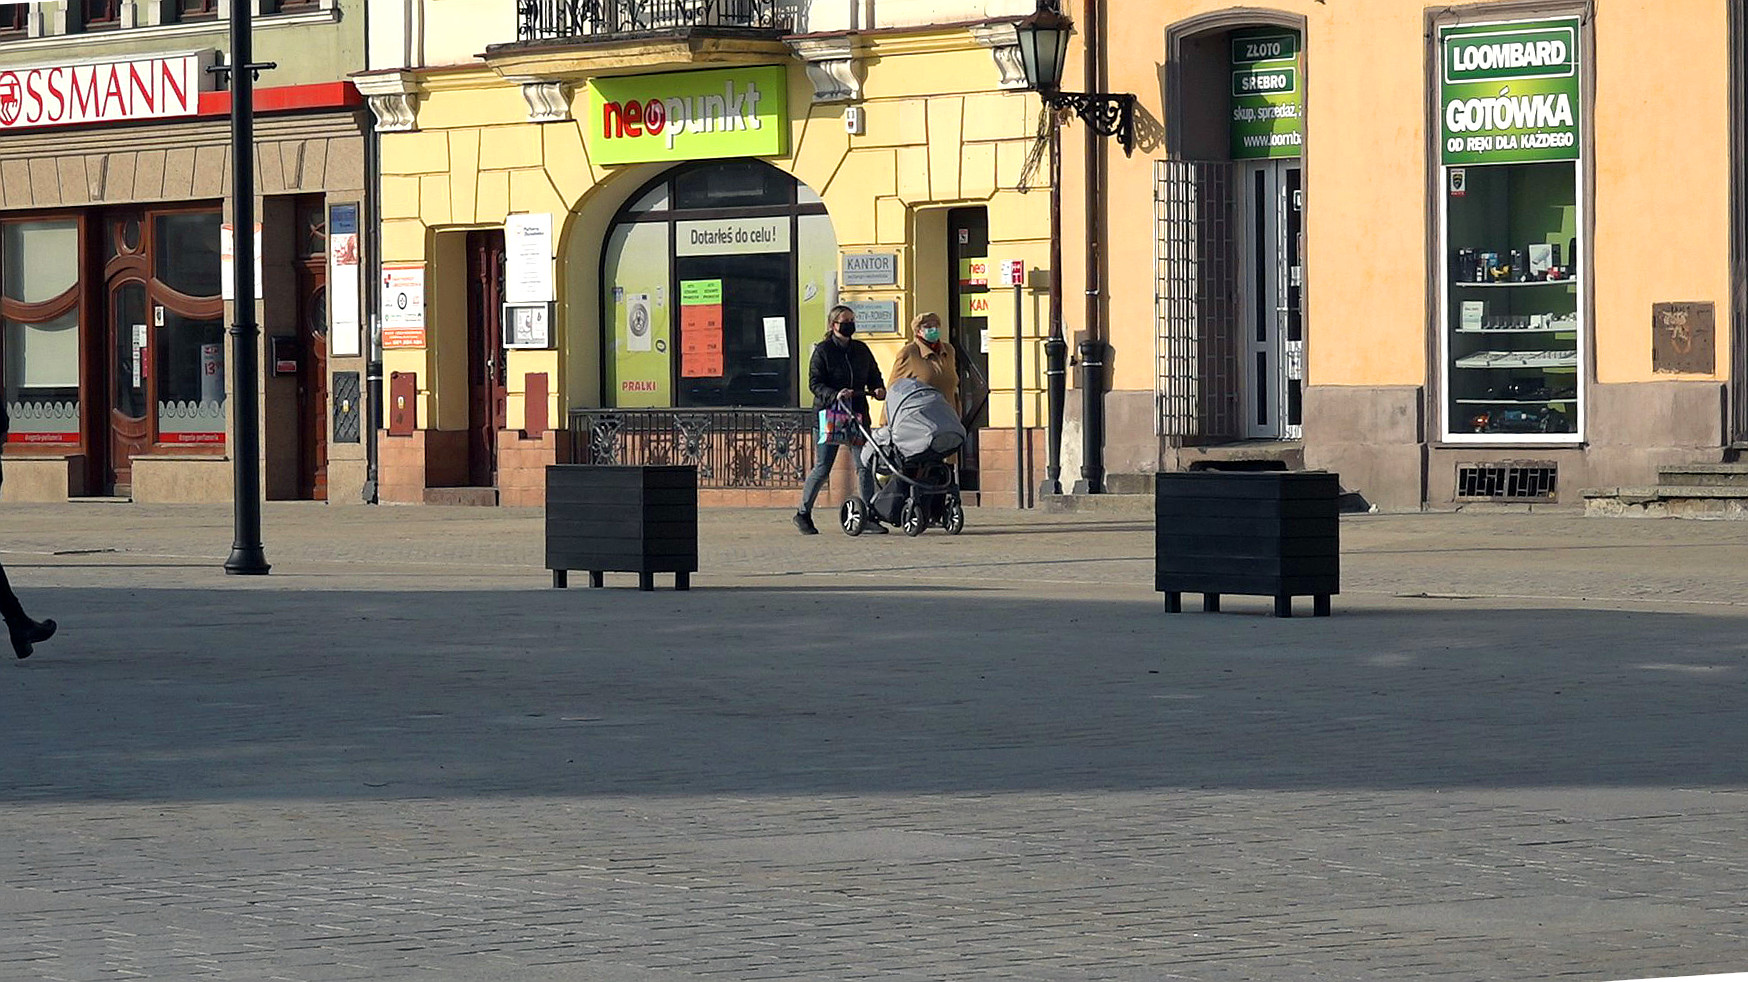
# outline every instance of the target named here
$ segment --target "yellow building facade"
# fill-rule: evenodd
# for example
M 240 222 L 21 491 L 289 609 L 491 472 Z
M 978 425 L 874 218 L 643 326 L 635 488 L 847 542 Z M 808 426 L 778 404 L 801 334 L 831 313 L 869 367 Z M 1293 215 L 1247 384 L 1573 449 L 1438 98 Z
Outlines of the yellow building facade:
M 1339 470 L 1345 485 L 1387 510 L 1500 500 L 1579 503 L 1581 488 L 1654 484 L 1659 465 L 1725 460 L 1748 433 L 1742 388 L 1742 155 L 1731 134 L 1741 131 L 1741 4 L 1722 0 L 1503 0 L 1460 4 L 1369 0 L 1221 3 L 1208 0 L 1142 0 L 1123 4 L 1103 38 L 1107 91 L 1135 94 L 1141 145 L 1132 157 L 1102 147 L 1103 316 L 1112 370 L 1105 466 L 1112 474 L 1258 461 Z M 1070 151 L 1064 197 L 1076 201 L 1088 174 Z M 1069 297 L 1087 288 L 1086 270 L 1068 263 L 1063 280 Z
M 980 447 L 985 489 L 1014 494 L 1013 423 L 1018 402 L 1029 446 L 1041 413 L 1038 351 L 1046 302 L 1035 275 L 1021 291 L 993 288 L 996 265 L 1017 260 L 1036 271 L 1049 257 L 1049 196 L 1037 168 L 1038 103 L 1018 82 L 1010 18 L 973 24 L 804 35 L 698 30 L 580 45 L 499 45 L 468 65 L 378 73 L 359 81 L 363 92 L 394 92 L 402 131 L 381 134 L 382 343 L 387 405 L 378 493 L 384 501 L 494 500 L 509 505 L 541 502 L 546 464 L 569 460 L 698 464 L 707 502 L 790 503 L 813 453 L 807 359 L 835 303 L 851 304 L 882 366 L 889 367 L 916 313 L 938 311 L 988 383 L 966 402 L 988 429 Z M 1016 303 L 1021 364 L 1015 385 Z

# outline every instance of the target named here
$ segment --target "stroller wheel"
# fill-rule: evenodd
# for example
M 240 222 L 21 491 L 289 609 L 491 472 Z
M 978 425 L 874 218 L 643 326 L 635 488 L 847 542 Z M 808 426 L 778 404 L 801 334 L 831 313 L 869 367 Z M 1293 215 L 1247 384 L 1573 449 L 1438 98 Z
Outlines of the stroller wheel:
M 921 535 L 926 528 L 927 522 L 923 510 L 914 499 L 906 501 L 902 509 L 901 518 L 902 528 L 907 536 L 915 537 Z
M 958 495 L 948 495 L 943 509 L 942 526 L 949 535 L 958 535 L 963 531 L 965 522 L 963 505 Z
M 868 505 L 859 497 L 851 497 L 844 502 L 840 509 L 840 524 L 846 534 L 852 536 L 859 536 L 865 529 L 868 516 Z

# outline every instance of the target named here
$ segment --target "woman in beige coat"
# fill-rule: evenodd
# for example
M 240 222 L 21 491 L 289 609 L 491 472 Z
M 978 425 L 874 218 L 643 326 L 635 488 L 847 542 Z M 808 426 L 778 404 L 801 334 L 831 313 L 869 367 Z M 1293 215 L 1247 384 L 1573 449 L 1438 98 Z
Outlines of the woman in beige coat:
M 900 351 L 888 377 L 888 383 L 905 378 L 915 379 L 942 392 L 956 412 L 960 409 L 959 403 L 956 353 L 951 344 L 943 339 L 941 320 L 938 314 L 929 312 L 920 314 L 911 323 L 913 336 Z

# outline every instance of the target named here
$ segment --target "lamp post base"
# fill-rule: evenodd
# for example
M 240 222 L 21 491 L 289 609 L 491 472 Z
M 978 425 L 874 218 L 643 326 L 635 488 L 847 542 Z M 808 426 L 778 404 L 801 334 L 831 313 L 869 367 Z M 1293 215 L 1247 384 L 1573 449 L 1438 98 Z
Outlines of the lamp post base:
M 225 573 L 233 575 L 267 575 L 271 568 L 266 560 L 263 548 L 258 545 L 250 547 L 234 546 L 230 555 L 224 563 Z

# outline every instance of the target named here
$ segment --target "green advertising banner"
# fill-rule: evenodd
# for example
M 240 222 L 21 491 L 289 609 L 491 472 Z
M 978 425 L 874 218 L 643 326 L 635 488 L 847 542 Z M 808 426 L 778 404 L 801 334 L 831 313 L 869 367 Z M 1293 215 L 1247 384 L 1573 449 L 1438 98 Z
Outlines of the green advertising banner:
M 589 81 L 586 114 L 582 124 L 591 161 L 596 164 L 675 162 L 704 159 L 782 156 L 788 152 L 787 73 L 784 67 L 774 66 L 597 78 Z
M 1440 107 L 1443 164 L 1455 166 L 1577 160 L 1580 147 L 1579 22 L 1576 18 L 1544 21 L 1450 27 L 1440 29 Z
M 1231 36 L 1231 112 L 1230 133 L 1231 155 L 1235 160 L 1300 157 L 1304 152 L 1303 99 L 1299 61 L 1300 39 L 1297 32 L 1280 29 L 1259 29 L 1234 32 Z

